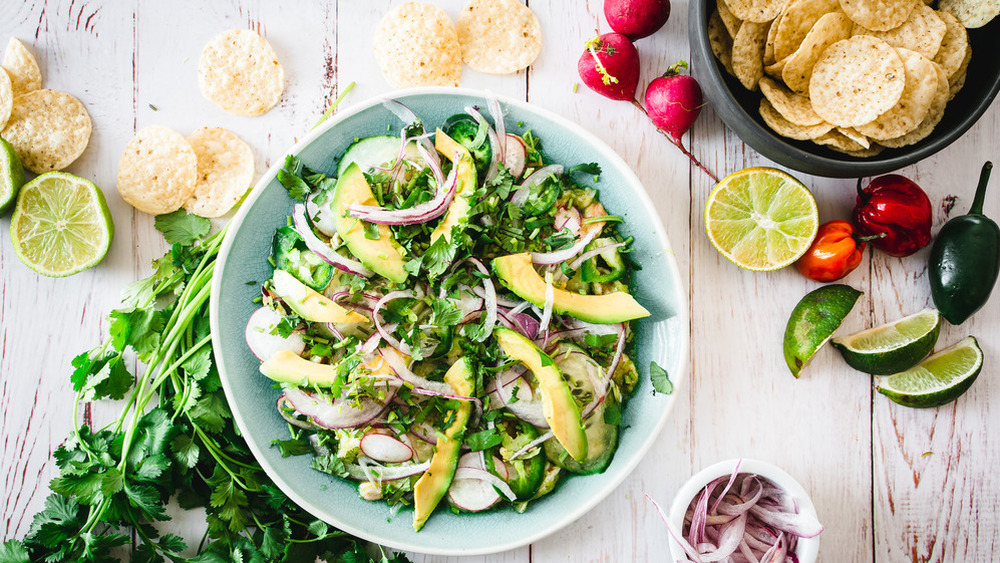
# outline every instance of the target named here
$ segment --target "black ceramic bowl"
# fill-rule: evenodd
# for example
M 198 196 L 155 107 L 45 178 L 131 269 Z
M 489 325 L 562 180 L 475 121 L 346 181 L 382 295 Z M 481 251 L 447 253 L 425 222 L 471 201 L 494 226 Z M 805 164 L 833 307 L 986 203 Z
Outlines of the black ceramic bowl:
M 923 159 L 943 149 L 964 134 L 988 108 L 1000 89 L 1000 17 L 981 28 L 968 30 L 973 54 L 964 87 L 948 104 L 942 120 L 928 137 L 916 144 L 896 149 L 887 149 L 875 157 L 858 158 L 837 152 L 809 141 L 796 141 L 778 135 L 765 124 L 758 113 L 761 93 L 747 91 L 738 80 L 729 75 L 713 55 L 707 34 L 708 20 L 716 4 L 715 0 L 692 0 L 689 9 L 689 36 L 692 60 L 692 73 L 699 82 L 708 100 L 722 120 L 745 142 L 764 156 L 780 164 L 807 174 L 830 177 L 850 177 L 875 175 L 898 169 Z

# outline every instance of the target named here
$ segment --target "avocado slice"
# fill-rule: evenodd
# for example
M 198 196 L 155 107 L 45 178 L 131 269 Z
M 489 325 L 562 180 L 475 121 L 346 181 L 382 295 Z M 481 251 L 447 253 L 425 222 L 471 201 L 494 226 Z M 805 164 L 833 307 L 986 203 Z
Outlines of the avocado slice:
M 455 414 L 455 418 L 444 434 L 438 440 L 430 462 L 430 467 L 423 473 L 414 486 L 414 515 L 413 526 L 415 531 L 419 531 L 448 490 L 454 477 L 467 424 L 472 412 L 472 402 L 462 401 Z M 473 396 L 475 392 L 474 376 L 469 361 L 465 358 L 461 358 L 449 368 L 445 375 L 445 381 L 454 388 L 455 392 L 464 396 Z
M 493 331 L 501 348 L 506 355 L 524 364 L 534 375 L 538 381 L 543 401 L 543 414 L 557 440 L 574 459 L 583 460 L 588 456 L 588 443 L 581 417 L 581 410 L 574 398 L 568 384 L 555 362 L 531 341 L 515 331 L 499 326 Z
M 627 292 L 617 292 L 600 295 L 582 295 L 554 287 L 553 311 L 559 314 L 566 314 L 584 321 L 603 324 L 612 324 L 649 316 L 650 312 L 643 307 Z M 493 269 L 504 286 L 522 298 L 539 307 L 544 307 L 546 285 L 544 279 L 537 273 L 532 265 L 530 253 L 521 253 L 494 258 L 492 262 Z
M 337 376 L 338 364 L 321 364 L 310 361 L 288 350 L 282 350 L 275 353 L 262 364 L 259 369 L 262 374 L 275 381 L 295 385 L 299 385 L 305 383 L 309 385 L 328 386 L 332 385 Z
M 563 447 L 557 442 L 550 440 L 544 443 L 543 448 L 547 458 L 556 465 L 572 473 L 582 474 L 602 473 L 611 462 L 618 443 L 619 427 L 604 422 L 604 413 L 615 400 L 610 392 L 601 404 L 594 408 L 583 422 L 588 444 L 588 453 L 585 459 L 579 460 L 567 456 Z M 581 348 L 571 343 L 560 343 L 552 355 L 556 364 L 564 375 L 574 396 L 584 398 L 587 404 L 596 398 L 596 392 L 591 377 L 591 372 L 602 373 L 604 369 Z
M 313 322 L 352 323 L 359 323 L 366 322 L 367 318 L 357 312 L 349 311 L 326 297 L 305 285 L 291 274 L 283 270 L 274 270 L 273 281 L 275 293 L 302 319 Z
M 457 170 L 457 177 L 458 185 L 453 199 L 444 217 L 430 235 L 432 243 L 442 236 L 449 242 L 453 226 L 467 224 L 470 207 L 469 197 L 475 190 L 477 186 L 477 173 L 472 155 L 466 147 L 452 139 L 439 128 L 436 132 L 435 139 L 435 148 L 453 163 Z
M 378 238 L 373 240 L 367 237 L 364 222 L 349 215 L 346 206 L 351 204 L 372 205 L 379 205 L 375 199 L 360 167 L 352 162 L 340 177 L 334 189 L 331 205 L 338 232 L 350 251 L 367 268 L 397 283 L 403 283 L 408 275 L 404 268 L 403 249 L 395 240 L 389 227 L 385 225 L 377 225 Z

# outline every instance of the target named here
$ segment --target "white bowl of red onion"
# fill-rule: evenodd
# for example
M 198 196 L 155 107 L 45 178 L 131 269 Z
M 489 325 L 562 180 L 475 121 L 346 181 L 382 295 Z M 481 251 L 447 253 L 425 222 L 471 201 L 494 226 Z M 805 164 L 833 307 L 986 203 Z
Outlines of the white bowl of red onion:
M 714 464 L 693 475 L 677 492 L 666 518 L 671 537 L 670 548 L 673 562 L 740 561 L 815 563 L 818 554 L 819 536 L 823 529 L 808 493 L 791 475 L 769 463 L 752 459 L 731 459 Z

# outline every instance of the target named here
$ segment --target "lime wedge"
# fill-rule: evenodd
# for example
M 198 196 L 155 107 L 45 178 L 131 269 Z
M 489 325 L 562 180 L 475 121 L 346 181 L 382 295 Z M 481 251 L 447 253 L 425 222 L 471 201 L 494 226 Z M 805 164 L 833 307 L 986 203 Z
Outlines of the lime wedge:
M 0 137 L 0 214 L 4 213 L 13 204 L 16 199 L 17 194 L 24 182 L 24 173 L 22 165 L 12 146 L 4 139 Z
M 784 356 L 791 373 L 797 378 L 802 370 L 821 347 L 828 341 L 861 296 L 862 292 L 844 284 L 833 284 L 824 286 L 805 295 L 795 307 L 786 326 L 783 343 Z
M 889 376 L 877 387 L 878 391 L 897 403 L 902 405 L 921 408 L 941 406 L 958 398 L 971 386 L 982 369 L 983 353 L 974 337 L 969 336 L 952 346 L 926 358 L 923 362 L 905 371 Z
M 107 254 L 113 235 L 113 222 L 101 190 L 90 181 L 64 172 L 49 172 L 37 177 L 21 188 L 11 221 L 11 237 L 16 255 L 28 267 L 40 274 L 52 277 L 64 277 L 83 271 L 98 263 Z
M 756 167 L 738 171 L 724 178 L 710 194 L 706 207 L 706 227 L 709 238 L 718 251 L 738 266 L 755 271 L 775 270 L 793 263 L 807 251 L 816 235 L 819 223 L 816 202 L 806 186 L 785 172 L 771 168 Z
M 932 350 L 938 339 L 941 323 L 941 315 L 936 309 L 926 309 L 918 313 L 890 323 L 843 337 L 832 339 L 831 344 L 840 351 L 845 360 L 851 367 L 869 374 L 886 375 L 897 373 L 914 366 Z

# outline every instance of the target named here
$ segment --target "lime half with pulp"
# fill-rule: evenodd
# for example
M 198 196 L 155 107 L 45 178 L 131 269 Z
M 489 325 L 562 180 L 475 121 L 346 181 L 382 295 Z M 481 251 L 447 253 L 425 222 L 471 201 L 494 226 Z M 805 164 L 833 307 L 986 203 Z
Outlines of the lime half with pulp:
M 912 368 L 885 378 L 877 387 L 878 391 L 900 405 L 922 408 L 940 406 L 958 398 L 971 386 L 981 371 L 983 362 L 983 353 L 974 337 L 969 336 L 950 347 L 930 356 Z
M 0 213 L 5 212 L 15 201 L 19 190 L 22 186 L 24 182 L 24 171 L 21 163 L 12 146 L 5 140 L 0 137 Z
M 113 235 L 113 222 L 101 190 L 88 180 L 64 172 L 49 172 L 39 176 L 24 186 L 20 191 L 11 221 L 11 237 L 16 255 L 28 267 L 40 274 L 52 277 L 65 277 L 92 267 L 103 259 L 109 249 Z
M 834 338 L 830 343 L 840 351 L 845 360 L 851 367 L 866 373 L 878 375 L 887 375 L 897 373 L 914 366 L 934 348 L 940 332 L 941 316 L 936 309 L 926 309 L 918 313 L 890 323 L 843 337 Z
M 785 360 L 793 376 L 797 377 L 815 354 L 833 335 L 863 293 L 849 286 L 841 284 L 830 284 L 809 293 L 801 299 L 794 309 L 786 326 L 783 343 L 783 349 Z
M 807 187 L 785 172 L 772 168 L 756 167 L 742 170 L 725 177 L 710 194 L 706 207 L 706 227 L 709 238 L 718 251 L 738 266 L 755 271 L 775 270 L 793 263 L 807 251 L 817 233 L 819 221 L 816 202 Z

